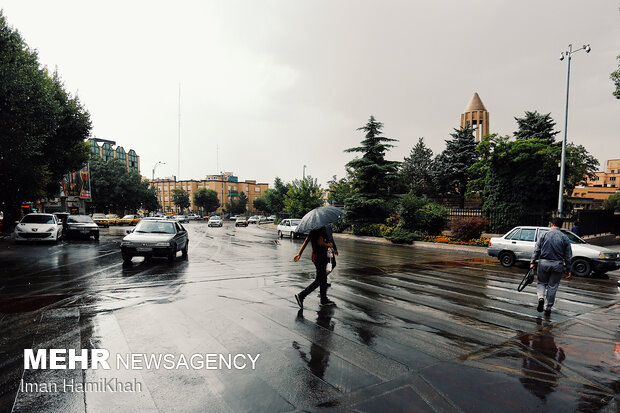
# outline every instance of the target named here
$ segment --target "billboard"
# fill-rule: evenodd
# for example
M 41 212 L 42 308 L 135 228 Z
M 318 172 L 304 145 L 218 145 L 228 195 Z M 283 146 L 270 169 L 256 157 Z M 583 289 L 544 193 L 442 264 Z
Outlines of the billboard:
M 81 199 L 91 200 L 91 196 L 90 177 L 89 166 L 87 163 L 83 168 L 77 171 L 66 174 L 61 182 L 61 190 L 60 197 L 77 197 Z

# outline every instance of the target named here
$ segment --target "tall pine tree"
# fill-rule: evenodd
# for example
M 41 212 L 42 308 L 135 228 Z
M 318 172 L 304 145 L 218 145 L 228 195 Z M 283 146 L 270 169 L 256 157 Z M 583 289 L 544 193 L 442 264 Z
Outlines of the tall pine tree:
M 532 112 L 526 111 L 524 118 L 515 118 L 519 129 L 513 133 L 516 139 L 539 139 L 545 141 L 550 144 L 555 143 L 555 137 L 560 131 L 554 131 L 555 123 L 549 113 L 544 115 L 539 113 L 536 111 Z
M 349 222 L 358 224 L 367 223 L 382 223 L 388 215 L 390 207 L 390 201 L 394 198 L 393 189 L 397 180 L 398 162 L 385 159 L 386 152 L 395 145 L 390 144 L 396 140 L 382 136 L 383 123 L 377 121 L 374 116 L 370 116 L 367 124 L 357 129 L 366 132 L 365 137 L 360 146 L 347 149 L 345 152 L 357 152 L 362 153 L 362 157 L 357 157 L 345 165 L 351 170 L 353 182 L 354 192 L 352 196 L 346 200 L 345 205 L 347 212 L 347 218 Z
M 419 138 L 418 142 L 412 149 L 409 156 L 404 158 L 400 171 L 400 177 L 407 189 L 417 196 L 431 196 L 434 192 L 434 185 L 432 179 L 432 172 L 434 164 L 433 159 L 433 151 L 425 145 L 423 138 Z

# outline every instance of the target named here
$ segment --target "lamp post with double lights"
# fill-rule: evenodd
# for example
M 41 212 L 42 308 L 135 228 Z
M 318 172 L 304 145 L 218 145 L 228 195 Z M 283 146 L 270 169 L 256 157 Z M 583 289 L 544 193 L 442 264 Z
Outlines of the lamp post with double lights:
M 563 208 L 564 188 L 566 155 L 567 131 L 569 97 L 570 79 L 570 69 L 572 54 L 582 50 L 585 50 L 588 54 L 591 50 L 590 45 L 584 45 L 580 48 L 573 51 L 572 44 L 569 44 L 569 50 L 561 54 L 560 60 L 564 60 L 566 56 L 568 59 L 568 73 L 567 77 L 566 100 L 565 116 L 564 135 L 562 146 L 560 171 L 560 175 L 559 182 L 560 180 L 558 203 L 558 214 L 561 218 L 563 214 Z

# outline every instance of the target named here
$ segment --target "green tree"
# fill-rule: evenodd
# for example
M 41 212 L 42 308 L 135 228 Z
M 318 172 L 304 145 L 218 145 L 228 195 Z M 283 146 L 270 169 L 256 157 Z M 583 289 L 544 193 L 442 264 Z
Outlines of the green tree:
M 157 209 L 158 205 L 155 188 L 150 187 L 149 183 L 142 180 L 140 174 L 135 171 L 128 171 L 124 163 L 116 159 L 105 161 L 101 159 L 95 159 L 90 162 L 92 201 L 99 212 L 111 212 L 123 214 L 125 210 L 129 210 L 133 211 L 142 208 L 152 211 Z
M 263 198 L 267 205 L 267 211 L 271 213 L 278 213 L 284 210 L 285 206 L 284 201 L 289 188 L 279 177 L 276 177 L 274 183 L 274 188 L 266 190 L 261 198 Z
M 357 129 L 365 132 L 365 138 L 361 142 L 361 146 L 350 148 L 344 151 L 349 153 L 354 152 L 362 153 L 362 157 L 357 157 L 345 165 L 351 170 L 354 193 L 346 200 L 345 205 L 349 222 L 358 224 L 371 223 L 381 223 L 385 221 L 392 206 L 391 202 L 394 198 L 393 190 L 398 180 L 397 173 L 399 162 L 390 161 L 385 158 L 386 152 L 395 145 L 389 144 L 397 140 L 382 136 L 383 124 L 370 115 L 367 124 Z
M 300 180 L 295 180 L 290 184 L 285 201 L 285 209 L 293 217 L 302 217 L 308 212 L 324 204 L 321 188 L 316 179 L 313 179 L 310 175 L 305 178 Z
M 416 196 L 429 196 L 433 194 L 435 187 L 433 181 L 433 172 L 434 166 L 433 155 L 433 151 L 425 145 L 423 138 L 419 138 L 418 142 L 412 149 L 409 156 L 405 157 L 400 169 L 400 176 L 408 191 L 412 191 Z
M 215 190 L 204 188 L 199 188 L 194 194 L 194 204 L 203 209 L 207 213 L 215 211 L 220 205 L 217 192 Z
M 190 200 L 188 192 L 181 188 L 177 188 L 172 191 L 172 200 L 175 205 L 183 211 L 190 206 Z
M 260 198 L 256 198 L 253 202 L 253 206 L 255 210 L 262 212 L 270 213 L 272 212 L 268 210 L 268 205 L 264 197 L 258 197 Z
M 91 126 L 89 116 L 78 100 L 65 92 L 57 74 L 50 75 L 46 69 L 40 67 L 37 54 L 28 48 L 18 32 L 9 26 L 0 10 L 0 208 L 5 212 L 5 222 L 13 222 L 19 215 L 21 202 L 58 194 L 60 180 L 63 174 L 80 169 L 87 159 L 87 147 L 83 142 L 89 135 Z M 9 230 L 9 224 L 3 228 Z
M 620 99 L 620 54 L 618 57 L 617 55 L 618 65 L 618 69 L 610 74 L 610 77 L 613 83 L 614 83 L 615 89 L 612 93 L 617 99 Z
M 620 192 L 616 192 L 606 199 L 603 203 L 603 208 L 607 210 L 612 210 L 618 212 L 620 212 Z
M 242 191 L 239 195 L 238 204 L 238 209 L 235 213 L 245 214 L 247 210 L 247 205 L 249 200 L 246 194 Z
M 335 174 L 332 179 L 333 180 L 328 181 L 329 193 L 328 197 L 328 201 L 331 205 L 344 206 L 346 199 L 352 196 L 354 192 L 353 186 L 351 180 L 349 176 L 344 177 L 338 180 Z
M 472 126 L 468 124 L 460 129 L 455 129 L 455 132 L 451 134 L 452 139 L 446 140 L 446 148 L 435 160 L 432 174 L 435 182 L 440 192 L 446 195 L 458 195 L 460 207 L 463 209 L 467 192 L 467 188 L 470 181 L 476 178 L 474 171 L 470 168 L 478 161 L 479 155 L 476 149 L 476 144 Z
M 570 196 L 573 192 L 574 188 L 579 185 L 585 185 L 588 178 L 593 179 L 599 166 L 599 161 L 591 155 L 589 153 L 583 145 L 576 145 L 573 143 L 569 143 L 566 147 L 565 187 L 566 194 Z M 559 159 L 561 159 L 561 149 L 558 149 L 559 155 Z
M 419 232 L 431 235 L 439 235 L 446 226 L 448 219 L 448 211 L 442 206 L 429 201 L 428 199 L 416 197 L 412 191 L 400 198 L 399 212 L 401 221 L 401 227 L 411 232 Z
M 550 144 L 555 142 L 555 136 L 560 132 L 554 130 L 555 124 L 549 113 L 544 115 L 539 113 L 536 111 L 532 112 L 526 111 L 524 118 L 515 118 L 519 129 L 513 134 L 516 139 L 539 139 L 545 141 Z

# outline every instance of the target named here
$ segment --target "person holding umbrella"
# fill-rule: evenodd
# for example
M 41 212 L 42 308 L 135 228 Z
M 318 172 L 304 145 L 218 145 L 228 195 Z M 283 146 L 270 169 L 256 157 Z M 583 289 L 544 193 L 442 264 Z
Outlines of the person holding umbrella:
M 336 221 L 344 216 L 344 211 L 338 208 L 328 206 L 316 208 L 305 215 L 301 221 L 297 228 L 297 232 L 309 232 L 297 255 L 294 257 L 294 261 L 298 262 L 308 242 L 312 243 L 312 260 L 316 269 L 316 277 L 314 281 L 300 293 L 294 296 L 299 306 L 303 309 L 303 302 L 306 297 L 318 287 L 320 288 L 321 306 L 330 306 L 336 304 L 327 298 L 327 278 L 328 248 L 335 248 L 333 242 L 331 242 L 326 227 L 331 223 Z

